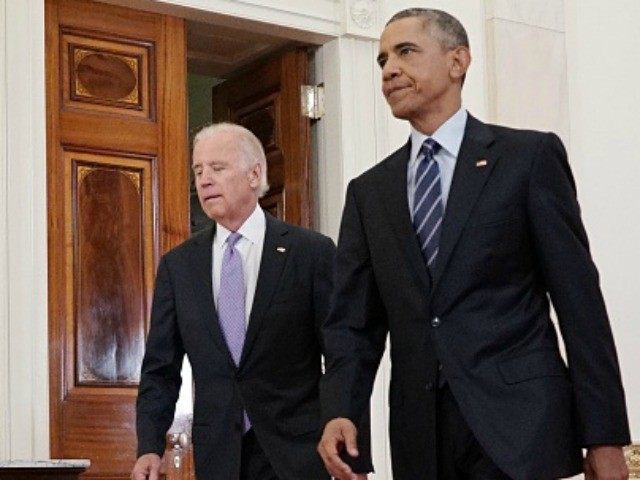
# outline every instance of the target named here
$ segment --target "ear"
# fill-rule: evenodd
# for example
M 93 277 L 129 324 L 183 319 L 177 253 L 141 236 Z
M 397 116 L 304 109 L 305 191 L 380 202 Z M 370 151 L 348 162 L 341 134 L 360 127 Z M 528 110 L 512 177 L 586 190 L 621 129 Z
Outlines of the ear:
M 466 47 L 460 46 L 450 51 L 451 57 L 451 62 L 450 73 L 451 77 L 455 80 L 460 80 L 466 73 L 468 69 L 471 62 L 471 57 L 470 50 Z
M 249 176 L 249 183 L 252 189 L 256 189 L 259 187 L 262 174 L 262 168 L 260 163 L 256 162 L 254 166 L 250 169 L 248 174 Z

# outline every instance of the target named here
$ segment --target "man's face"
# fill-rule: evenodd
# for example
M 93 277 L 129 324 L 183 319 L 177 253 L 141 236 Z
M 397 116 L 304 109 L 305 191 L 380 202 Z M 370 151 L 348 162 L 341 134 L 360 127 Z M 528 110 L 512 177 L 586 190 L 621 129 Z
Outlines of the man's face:
M 220 132 L 211 137 L 201 140 L 195 145 L 193 153 L 193 167 L 198 196 L 203 209 L 207 216 L 231 230 L 235 230 L 241 226 L 254 209 L 258 199 L 258 190 L 260 179 L 260 166 L 256 163 L 253 167 L 249 168 L 241 155 L 238 135 L 234 133 Z
M 410 17 L 394 21 L 386 27 L 381 36 L 378 62 L 382 70 L 382 87 L 383 93 L 395 117 L 411 121 L 417 120 L 426 115 L 456 108 L 455 104 L 460 102 L 461 78 L 468 66 L 460 63 L 460 49 L 444 50 L 438 41 L 425 26 L 422 18 Z

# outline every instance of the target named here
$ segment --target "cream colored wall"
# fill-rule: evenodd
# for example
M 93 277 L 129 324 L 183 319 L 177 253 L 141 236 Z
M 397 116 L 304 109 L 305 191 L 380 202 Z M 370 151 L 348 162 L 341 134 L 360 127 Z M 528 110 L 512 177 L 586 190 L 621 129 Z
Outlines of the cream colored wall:
M 569 135 L 569 125 L 566 66 L 564 0 L 486 0 L 486 6 L 489 94 L 489 116 L 492 121 L 514 127 L 556 131 L 567 143 Z
M 619 0 L 604 3 L 596 0 L 566 0 L 566 16 L 570 133 L 570 157 L 577 183 L 585 223 L 590 236 L 592 252 L 600 271 L 602 287 L 606 300 L 618 349 L 634 441 L 640 443 L 640 337 L 640 255 L 637 250 L 640 243 L 640 138 L 638 121 L 640 109 L 640 36 L 637 31 L 640 20 L 640 3 L 635 0 Z
M 6 0 L 0 0 L 0 458 L 9 458 L 9 442 L 9 393 L 8 389 L 9 367 L 8 288 L 8 251 L 6 225 L 7 215 L 7 162 L 6 139 L 6 83 L 6 62 L 5 58 L 6 40 Z

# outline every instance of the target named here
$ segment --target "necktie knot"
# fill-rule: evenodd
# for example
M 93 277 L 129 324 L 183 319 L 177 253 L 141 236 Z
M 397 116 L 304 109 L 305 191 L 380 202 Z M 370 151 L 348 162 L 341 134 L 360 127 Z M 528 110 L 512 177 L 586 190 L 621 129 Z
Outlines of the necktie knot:
M 423 143 L 421 148 L 421 152 L 426 159 L 430 160 L 435 155 L 439 152 L 442 147 L 435 139 L 431 138 L 427 138 Z
M 231 232 L 227 239 L 228 248 L 229 248 L 233 249 L 237 243 L 242 237 L 242 236 L 243 235 L 238 232 Z

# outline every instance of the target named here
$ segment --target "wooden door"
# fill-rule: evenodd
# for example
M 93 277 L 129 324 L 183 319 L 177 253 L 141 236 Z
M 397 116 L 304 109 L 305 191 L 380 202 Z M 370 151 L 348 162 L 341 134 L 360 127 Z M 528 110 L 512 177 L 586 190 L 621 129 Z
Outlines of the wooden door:
M 90 458 L 91 468 L 83 478 L 128 479 L 135 459 L 135 400 L 148 323 L 155 269 L 160 254 L 188 237 L 188 164 L 186 106 L 186 45 L 184 20 L 81 0 L 46 0 L 47 140 L 50 403 L 51 457 L 56 458 Z
M 307 82 L 308 72 L 308 54 L 305 49 L 299 48 L 280 55 L 213 88 L 213 121 L 228 120 L 242 125 L 250 130 L 262 141 L 267 157 L 270 190 L 261 201 L 261 205 L 275 216 L 288 222 L 308 227 L 312 227 L 312 197 L 310 159 L 310 120 L 301 113 L 301 86 Z

